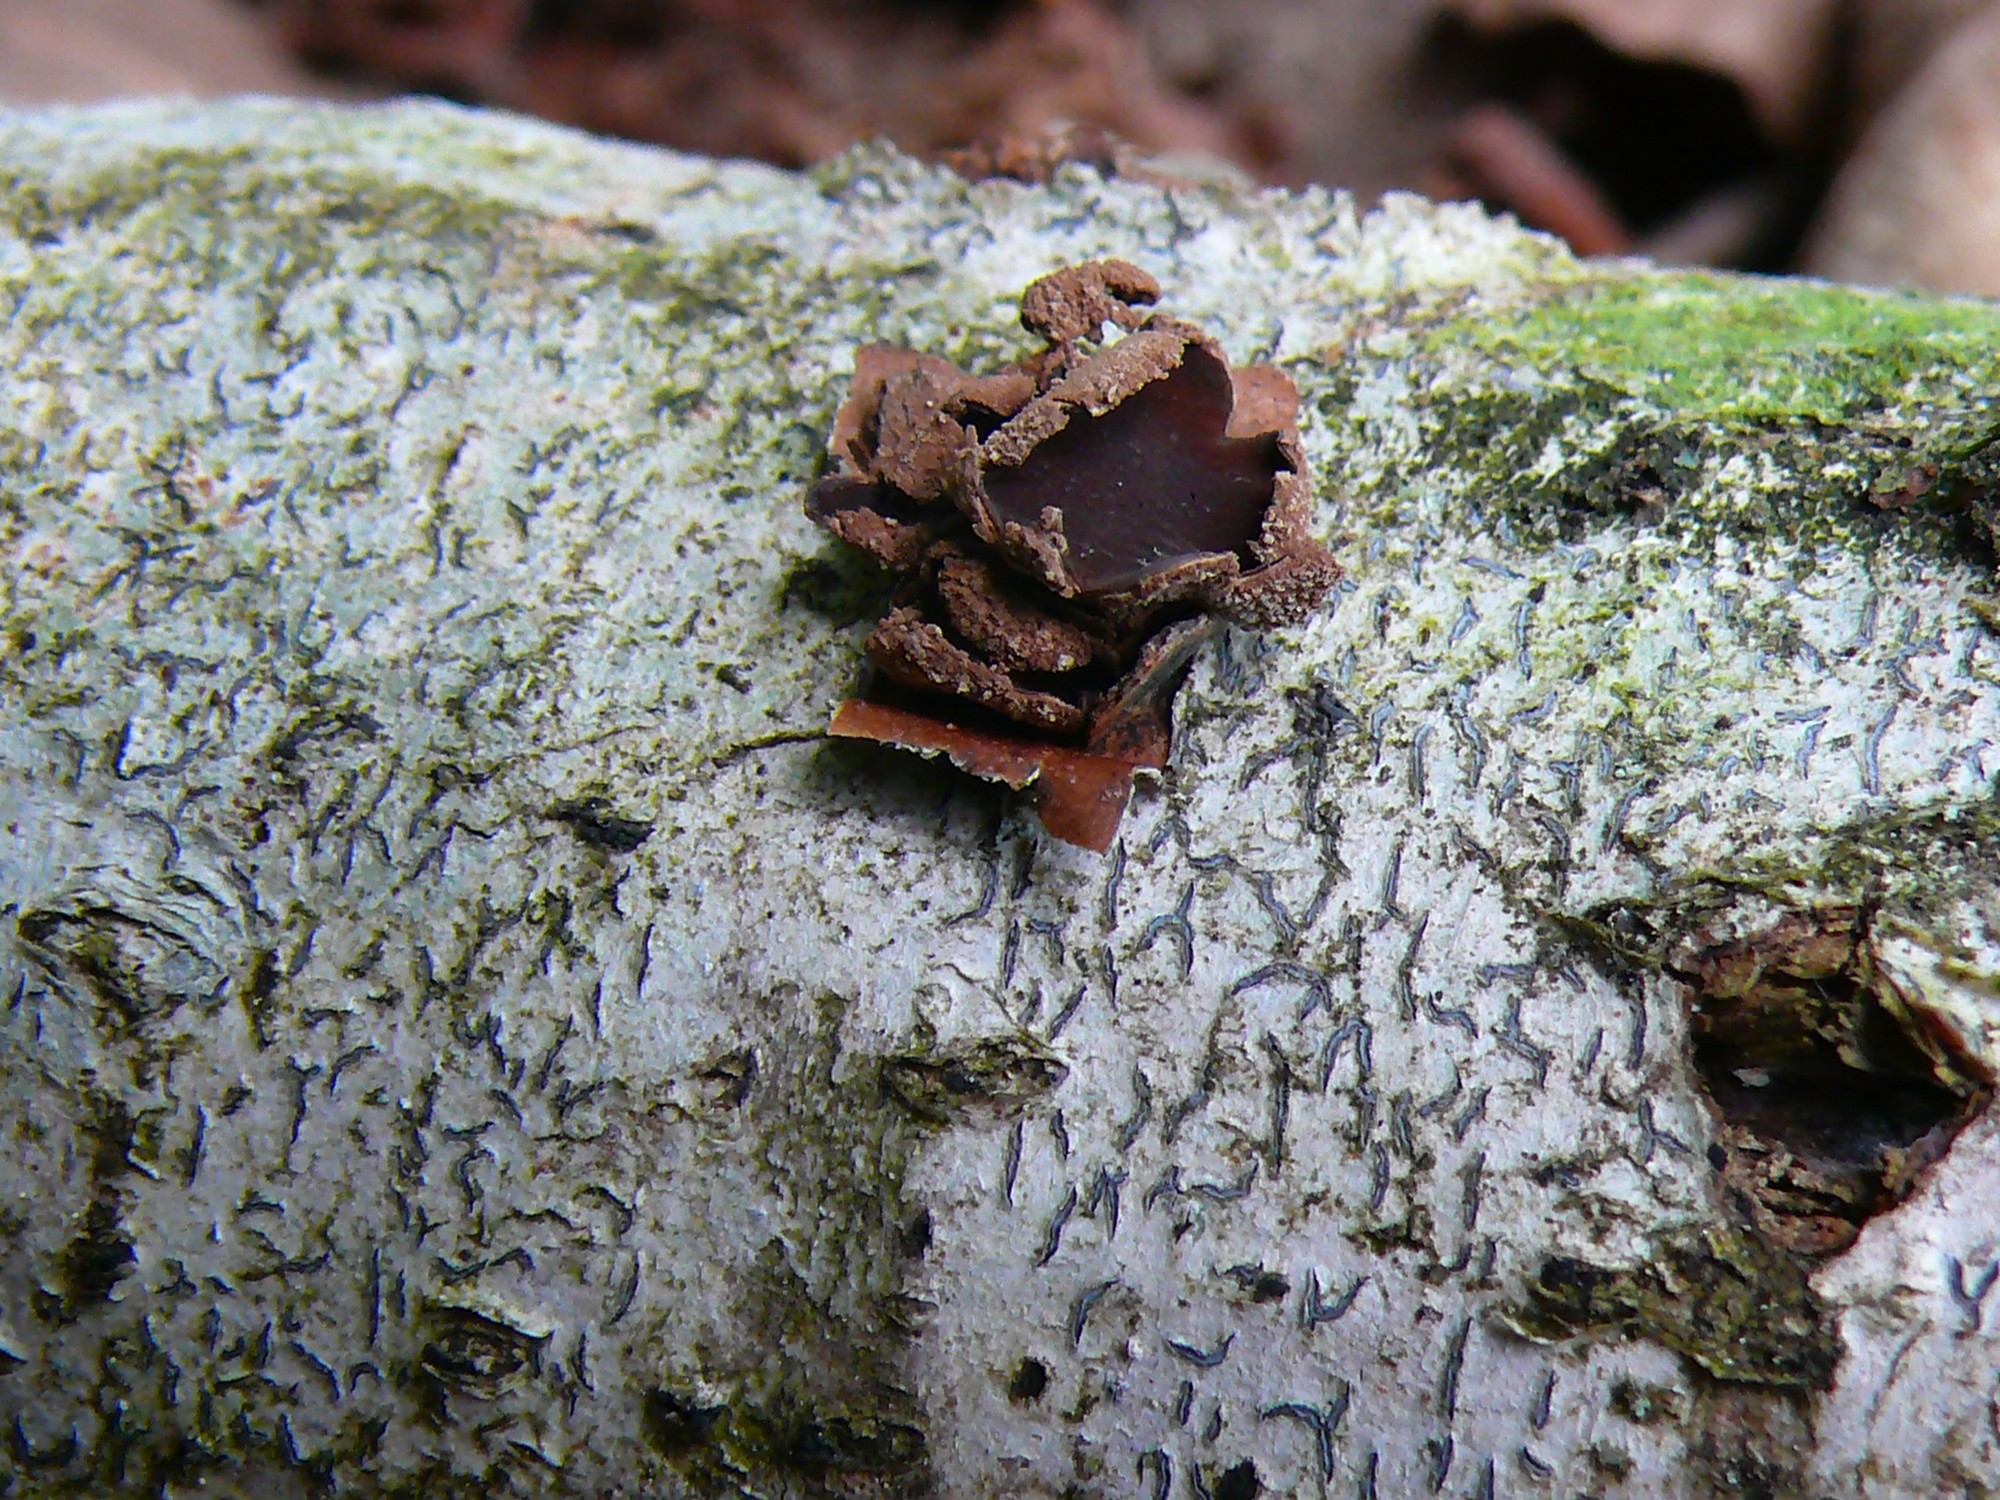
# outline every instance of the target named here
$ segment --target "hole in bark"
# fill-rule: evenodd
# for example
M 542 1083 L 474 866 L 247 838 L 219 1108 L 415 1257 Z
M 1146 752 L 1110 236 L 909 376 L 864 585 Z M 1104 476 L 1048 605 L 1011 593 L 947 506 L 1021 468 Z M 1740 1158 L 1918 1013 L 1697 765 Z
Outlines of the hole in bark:
M 693 1396 L 664 1389 L 655 1389 L 645 1393 L 642 1422 L 647 1436 L 657 1450 L 671 1455 L 685 1452 L 713 1441 L 719 1426 L 727 1416 L 726 1408 L 718 1404 L 703 1403 Z
M 1039 1360 L 1029 1357 L 1022 1360 L 1009 1384 L 1009 1397 L 1016 1402 L 1032 1402 L 1038 1400 L 1046 1390 L 1049 1382 L 1048 1368 Z
M 1263 1485 L 1253 1461 L 1246 1459 L 1227 1470 L 1218 1478 L 1213 1491 L 1215 1500 L 1255 1500 L 1262 1493 Z
M 909 1222 L 901 1232 L 898 1243 L 901 1254 L 908 1259 L 923 1255 L 930 1247 L 933 1241 L 933 1219 L 928 1209 L 921 1209 Z
M 1791 915 L 1757 937 L 1704 948 L 1675 971 L 1691 988 L 1689 1015 L 1694 1066 L 1714 1122 L 1715 1142 L 1708 1155 L 1727 1200 L 1772 1247 L 1810 1258 L 1833 1255 L 1850 1246 L 1867 1219 L 1896 1205 L 1990 1099 L 1994 1080 L 1941 1018 L 1914 1003 L 1875 962 L 1864 910 L 1842 907 Z
M 615 853 L 626 854 L 636 851 L 650 837 L 654 826 L 651 821 L 629 818 L 617 814 L 605 798 L 593 796 L 559 804 L 550 809 L 548 816 L 569 826 L 581 841 L 592 847 Z

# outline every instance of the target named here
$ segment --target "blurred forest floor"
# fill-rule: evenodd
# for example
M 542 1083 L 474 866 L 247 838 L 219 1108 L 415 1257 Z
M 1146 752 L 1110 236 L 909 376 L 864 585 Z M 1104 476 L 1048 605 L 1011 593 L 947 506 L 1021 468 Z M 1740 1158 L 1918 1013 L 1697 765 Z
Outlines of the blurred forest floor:
M 1199 175 L 1223 164 L 1265 183 L 1343 185 L 1367 200 L 1396 187 L 1487 202 L 1592 254 L 1646 254 L 1668 263 L 1800 271 L 1880 284 L 2000 296 L 2000 0 L 1231 0 L 545 0 L 0 0 L 0 103 L 39 103 L 137 93 L 265 92 L 360 99 L 414 90 L 525 111 L 606 133 L 703 152 L 806 165 L 872 135 L 975 172 L 1036 177 L 1065 155 Z

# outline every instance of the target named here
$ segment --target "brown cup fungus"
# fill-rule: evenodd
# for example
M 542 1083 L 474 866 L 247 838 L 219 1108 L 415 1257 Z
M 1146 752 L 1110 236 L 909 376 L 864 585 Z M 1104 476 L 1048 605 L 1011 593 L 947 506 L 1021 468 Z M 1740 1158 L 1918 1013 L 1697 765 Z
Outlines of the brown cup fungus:
M 1223 619 L 1260 627 L 1297 623 L 1311 613 L 1341 574 L 1330 554 L 1307 534 L 1312 495 L 1296 425 L 1298 390 L 1284 373 L 1263 364 L 1232 371 L 1216 343 L 1193 325 L 1139 309 L 1159 296 L 1157 282 L 1134 266 L 1113 259 L 1058 271 L 1031 284 L 1021 298 L 1022 324 L 1048 341 L 1045 351 L 989 375 L 972 375 L 935 356 L 880 346 L 863 349 L 833 434 L 836 470 L 812 489 L 807 509 L 814 522 L 873 556 L 897 577 L 893 607 L 866 642 L 879 676 L 866 698 L 843 705 L 830 732 L 948 756 L 963 769 L 1018 789 L 1034 785 L 1042 824 L 1057 838 L 1102 852 L 1112 843 L 1138 768 L 1163 768 L 1169 747 L 1171 699 L 1194 653 Z M 1108 322 L 1126 332 L 1116 343 L 1096 344 Z

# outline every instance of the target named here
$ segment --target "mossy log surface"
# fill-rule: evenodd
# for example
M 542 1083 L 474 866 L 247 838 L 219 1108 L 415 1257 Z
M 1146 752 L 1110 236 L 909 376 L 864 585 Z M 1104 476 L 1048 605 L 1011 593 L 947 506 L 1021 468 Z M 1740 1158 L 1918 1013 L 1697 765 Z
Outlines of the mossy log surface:
M 2000 314 L 1990 307 L 1592 263 L 1471 210 L 1098 178 L 972 185 L 877 151 L 801 176 L 660 154 L 435 105 L 358 112 L 245 103 L 0 116 L 0 1124 L 0 1494 L 883 1496 L 1928 1496 L 2000 1489 L 1987 1302 L 2000 1261 L 2000 1138 L 1978 1092 L 2000 1052 L 2000 658 L 1990 534 Z M 1025 353 L 1015 298 L 1049 268 L 1109 254 L 1140 264 L 1237 359 L 1273 358 L 1299 381 L 1323 535 L 1349 569 L 1337 600 L 1297 631 L 1225 637 L 1181 692 L 1175 755 L 1103 859 L 1048 843 L 1019 802 L 910 756 L 822 739 L 883 588 L 800 512 L 859 345 L 905 343 L 977 368 Z M 1765 1087 L 1761 1055 L 1702 1074 L 1697 988 L 1750 972 L 1718 953 L 1775 952 L 1834 1087 L 1890 1114 L 1854 1006 L 1912 1035 L 1899 1100 L 1960 1088 L 1962 1132 L 1884 1150 L 1903 1202 L 1847 1197 L 1860 1238 L 1832 1253 L 1776 1239 L 1720 1163 L 1745 1140 L 1708 1101 Z M 1813 968 L 1814 923 L 1848 933 L 1854 957 Z

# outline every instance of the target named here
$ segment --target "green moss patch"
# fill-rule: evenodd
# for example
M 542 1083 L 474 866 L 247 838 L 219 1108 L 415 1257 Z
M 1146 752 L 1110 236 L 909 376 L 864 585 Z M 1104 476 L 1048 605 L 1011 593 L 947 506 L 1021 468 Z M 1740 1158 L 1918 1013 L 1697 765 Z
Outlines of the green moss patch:
M 1618 1331 L 1659 1340 L 1719 1379 L 1749 1384 L 1824 1389 L 1829 1385 L 1842 1348 L 1835 1323 L 1812 1290 L 1799 1263 L 1770 1249 L 1751 1235 L 1722 1227 L 1703 1227 L 1666 1238 L 1649 1262 L 1632 1268 L 1608 1268 L 1565 1256 L 1543 1262 L 1523 1304 L 1508 1311 L 1504 1319 L 1516 1332 L 1539 1341 L 1555 1341 L 1588 1332 Z
M 1560 286 L 1543 298 L 1450 325 L 1451 344 L 1480 350 L 1496 360 L 1547 373 L 1562 370 L 1673 412 L 1678 420 L 1754 423 L 1808 419 L 1828 424 L 1850 422 L 1915 400 L 1986 400 L 1983 389 L 2000 388 L 2000 310 L 1985 304 L 1731 277 L 1685 275 L 1621 277 Z

